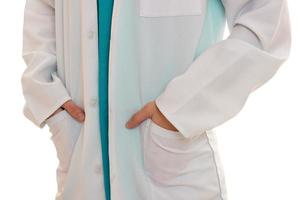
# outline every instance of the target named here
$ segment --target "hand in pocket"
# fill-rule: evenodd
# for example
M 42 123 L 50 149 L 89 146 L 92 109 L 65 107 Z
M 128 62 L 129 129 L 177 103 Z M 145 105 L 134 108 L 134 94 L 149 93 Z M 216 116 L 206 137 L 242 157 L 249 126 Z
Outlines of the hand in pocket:
M 129 128 L 133 128 L 137 127 L 140 123 L 147 119 L 150 119 L 156 124 L 162 128 L 172 131 L 178 131 L 174 125 L 163 115 L 156 105 L 155 101 L 152 101 L 148 103 L 131 117 L 126 124 L 126 127 Z
M 69 100 L 65 102 L 62 106 L 62 108 L 63 108 L 76 120 L 80 122 L 83 122 L 85 119 L 85 114 L 84 110 L 77 105 L 71 100 Z
M 76 120 L 80 122 L 83 122 L 85 118 L 85 114 L 84 110 L 77 105 L 71 100 L 68 100 L 60 107 L 47 118 L 49 119 L 60 112 L 64 110 L 65 110 Z

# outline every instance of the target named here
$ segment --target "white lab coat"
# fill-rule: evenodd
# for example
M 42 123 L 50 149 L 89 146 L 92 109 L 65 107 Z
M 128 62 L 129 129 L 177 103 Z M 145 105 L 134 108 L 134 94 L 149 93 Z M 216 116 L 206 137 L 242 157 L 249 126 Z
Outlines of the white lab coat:
M 214 128 L 235 116 L 243 107 L 250 93 L 269 80 L 288 57 L 290 48 L 290 31 L 287 4 L 285 0 L 185 0 L 131 0 L 125 1 L 115 0 L 112 21 L 109 70 L 109 146 L 111 193 L 111 200 L 226 200 L 225 182 L 214 136 Z M 104 200 L 101 148 L 99 133 L 98 81 L 97 0 L 27 0 L 25 9 L 23 55 L 27 67 L 22 76 L 22 86 L 25 99 L 24 112 L 25 116 L 41 129 L 48 124 L 56 148 L 59 161 L 57 172 L 58 190 L 56 196 L 56 200 Z M 135 129 L 126 129 L 125 124 L 131 115 L 150 100 L 155 100 L 158 108 L 180 132 L 167 130 L 157 125 L 148 119 Z M 56 109 L 70 98 L 85 110 L 86 116 L 84 124 L 77 122 L 65 110 L 46 120 Z M 227 20 L 231 36 L 222 41 L 225 20 Z

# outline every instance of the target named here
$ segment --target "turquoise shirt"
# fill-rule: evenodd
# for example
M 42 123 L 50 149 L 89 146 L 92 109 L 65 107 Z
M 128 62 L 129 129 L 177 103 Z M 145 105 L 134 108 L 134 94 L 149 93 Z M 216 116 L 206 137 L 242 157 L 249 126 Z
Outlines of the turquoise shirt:
M 102 149 L 103 170 L 104 178 L 104 183 L 106 198 L 106 200 L 110 200 L 110 184 L 109 167 L 108 134 L 108 76 L 109 54 L 110 33 L 111 27 L 111 22 L 113 6 L 113 0 L 98 0 L 97 4 L 98 12 L 98 39 L 99 61 L 99 104 L 100 122 L 99 120 L 100 126 L 100 134 Z

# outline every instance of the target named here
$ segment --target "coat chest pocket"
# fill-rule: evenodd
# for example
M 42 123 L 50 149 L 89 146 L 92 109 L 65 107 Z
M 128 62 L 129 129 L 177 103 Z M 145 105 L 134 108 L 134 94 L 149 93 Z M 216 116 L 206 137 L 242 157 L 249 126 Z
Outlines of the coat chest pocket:
M 196 174 L 200 167 L 198 167 L 204 164 L 202 163 L 207 161 L 207 157 L 210 153 L 207 147 L 205 138 L 203 134 L 193 138 L 189 139 L 184 138 L 180 132 L 173 131 L 165 129 L 159 126 L 149 119 L 144 134 L 144 144 L 143 148 L 144 154 L 144 163 L 145 169 L 149 177 L 153 180 L 158 183 L 166 186 L 175 185 L 186 178 Z
M 139 12 L 140 16 L 145 17 L 156 17 L 173 16 L 177 16 L 196 15 L 200 15 L 202 11 L 202 1 L 204 0 L 140 0 L 140 5 Z

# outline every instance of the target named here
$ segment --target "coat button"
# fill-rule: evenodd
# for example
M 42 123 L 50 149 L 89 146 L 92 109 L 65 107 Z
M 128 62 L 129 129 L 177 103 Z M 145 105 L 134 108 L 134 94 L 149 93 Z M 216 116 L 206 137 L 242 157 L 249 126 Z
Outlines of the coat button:
M 100 174 L 102 173 L 102 166 L 101 165 L 97 165 L 95 168 L 95 173 Z
M 88 33 L 88 37 L 89 39 L 93 39 L 94 38 L 95 32 L 93 31 L 89 31 Z
M 94 107 L 95 106 L 97 105 L 98 101 L 98 99 L 97 98 L 94 98 L 90 99 L 90 100 L 89 104 Z

